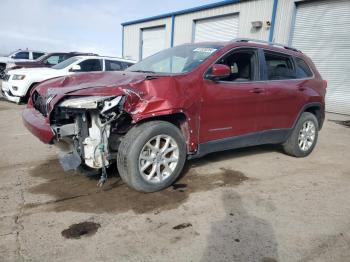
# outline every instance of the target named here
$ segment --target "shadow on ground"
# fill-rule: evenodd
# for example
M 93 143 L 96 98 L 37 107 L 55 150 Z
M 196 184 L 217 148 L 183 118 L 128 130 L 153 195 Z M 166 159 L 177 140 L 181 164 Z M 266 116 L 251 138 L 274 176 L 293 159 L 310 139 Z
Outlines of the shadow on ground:
M 183 174 L 174 186 L 159 192 L 148 194 L 138 192 L 127 187 L 122 181 L 115 170 L 110 172 L 107 184 L 102 188 L 97 188 L 98 177 L 87 177 L 77 172 L 64 172 L 61 167 L 58 160 L 50 160 L 39 165 L 30 171 L 32 176 L 37 177 L 44 178 L 46 181 L 29 189 L 29 193 L 50 195 L 53 200 L 42 203 L 30 203 L 25 206 L 28 212 L 34 212 L 38 208 L 59 212 L 64 211 L 72 211 L 93 213 L 116 212 L 124 212 L 132 210 L 136 213 L 161 212 L 162 211 L 176 208 L 186 201 L 191 193 L 212 190 L 219 187 L 233 187 L 238 185 L 249 178 L 241 172 L 229 169 L 221 168 L 218 173 L 212 174 L 199 174 L 194 167 L 205 165 L 218 161 L 222 161 L 229 158 L 243 157 L 250 154 L 259 154 L 269 152 L 277 148 L 268 146 L 262 147 L 230 151 L 209 155 L 201 159 L 189 161 L 184 170 Z
M 236 186 L 248 179 L 245 175 L 240 172 L 226 169 L 222 169 L 217 174 L 209 175 L 197 174 L 195 170 L 190 170 L 185 176 L 172 187 L 159 192 L 146 194 L 138 192 L 127 187 L 117 175 L 110 176 L 106 185 L 102 188 L 97 187 L 98 177 L 88 178 L 77 172 L 63 172 L 57 160 L 52 160 L 36 167 L 31 172 L 32 175 L 37 177 L 46 178 L 45 182 L 30 189 L 29 192 L 36 194 L 45 194 L 53 196 L 54 200 L 43 203 L 26 204 L 26 209 L 42 208 L 59 212 L 68 210 L 73 211 L 94 213 L 115 212 L 124 212 L 132 210 L 136 213 L 159 212 L 165 210 L 174 209 L 186 201 L 191 193 L 202 191 L 211 190 L 218 187 L 229 187 Z
M 207 239 L 207 245 L 206 250 L 202 258 L 202 262 L 221 261 L 232 261 L 243 262 L 247 261 L 252 262 L 276 262 L 278 257 L 278 247 L 274 231 L 272 225 L 267 221 L 249 214 L 243 206 L 240 196 L 232 191 L 225 191 L 222 198 L 223 200 L 223 205 L 227 214 L 223 220 L 212 222 L 211 228 L 211 232 Z

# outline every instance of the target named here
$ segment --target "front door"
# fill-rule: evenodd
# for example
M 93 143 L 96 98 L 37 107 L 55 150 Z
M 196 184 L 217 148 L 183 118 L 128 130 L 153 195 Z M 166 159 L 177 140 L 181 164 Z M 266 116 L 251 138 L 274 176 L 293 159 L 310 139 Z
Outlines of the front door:
M 231 73 L 229 77 L 216 81 L 205 79 L 202 94 L 202 104 L 200 118 L 200 130 L 199 143 L 204 143 L 209 141 L 239 136 L 256 132 L 257 130 L 257 118 L 263 106 L 264 96 L 264 89 L 260 87 L 260 83 L 256 82 L 260 76 L 259 56 L 257 50 L 252 48 L 246 48 L 242 49 L 234 49 L 215 63 L 224 64 L 230 67 Z

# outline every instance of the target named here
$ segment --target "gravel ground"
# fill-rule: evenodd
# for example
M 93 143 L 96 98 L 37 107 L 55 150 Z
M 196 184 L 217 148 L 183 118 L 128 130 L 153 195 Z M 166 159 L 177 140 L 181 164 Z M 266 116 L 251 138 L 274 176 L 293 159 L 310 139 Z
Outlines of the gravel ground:
M 97 178 L 88 178 L 76 172 L 63 172 L 57 161 L 57 151 L 55 147 L 42 144 L 25 129 L 21 121 L 21 111 L 24 107 L 0 100 L 0 140 L 1 148 L 0 169 L 0 261 L 262 261 L 266 262 L 281 261 L 350 261 L 350 207 L 349 202 L 350 180 L 350 129 L 343 120 L 350 120 L 350 116 L 328 114 L 315 151 L 308 158 L 298 159 L 284 155 L 277 146 L 262 146 L 213 154 L 200 159 L 188 162 L 182 179 L 172 188 L 153 194 L 142 194 L 127 188 L 111 169 L 109 182 L 102 188 L 96 187 Z

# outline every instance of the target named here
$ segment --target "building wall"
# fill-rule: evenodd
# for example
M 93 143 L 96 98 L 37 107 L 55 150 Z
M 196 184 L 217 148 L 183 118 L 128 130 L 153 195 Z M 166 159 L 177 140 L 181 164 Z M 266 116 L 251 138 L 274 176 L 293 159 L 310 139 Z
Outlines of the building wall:
M 266 21 L 271 21 L 274 0 L 248 0 L 237 3 L 195 12 L 175 16 L 174 23 L 174 45 L 192 42 L 194 31 L 194 24 L 196 20 L 206 18 L 235 13 L 239 15 L 239 33 L 238 37 L 245 37 L 269 41 L 270 27 L 266 26 Z M 131 59 L 138 60 L 140 52 L 140 37 L 142 29 L 162 25 L 166 25 L 166 46 L 171 47 L 171 37 L 172 17 L 165 18 L 134 24 L 124 26 L 124 36 L 123 45 L 124 47 L 123 56 Z M 293 27 L 296 8 L 295 2 L 306 1 L 308 0 L 278 0 L 274 32 L 273 41 L 279 43 L 288 45 L 291 44 L 291 38 Z M 251 21 L 264 21 L 263 27 L 256 31 L 252 30 Z
M 215 8 L 177 16 L 175 18 L 174 45 L 177 45 L 190 42 L 192 41 L 194 26 L 194 21 L 200 19 L 235 13 L 239 13 L 239 37 L 244 37 L 255 38 L 268 41 L 269 29 L 263 26 L 263 28 L 257 31 L 251 31 L 251 21 L 262 21 L 266 22 L 271 20 L 271 16 L 273 0 L 253 0 Z
M 128 59 L 139 60 L 140 45 L 141 37 L 141 30 L 144 28 L 148 28 L 158 26 L 165 25 L 166 35 L 166 46 L 170 48 L 171 38 L 171 17 L 168 18 L 160 19 L 147 22 L 143 23 L 135 24 L 124 26 L 123 43 L 124 48 L 123 53 L 123 57 Z

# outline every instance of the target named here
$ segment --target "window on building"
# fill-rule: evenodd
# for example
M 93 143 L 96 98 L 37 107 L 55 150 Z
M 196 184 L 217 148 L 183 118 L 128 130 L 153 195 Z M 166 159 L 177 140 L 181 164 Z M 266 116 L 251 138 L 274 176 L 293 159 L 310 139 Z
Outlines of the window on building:
M 101 60 L 99 59 L 88 59 L 78 64 L 81 66 L 81 70 L 79 70 L 83 72 L 98 71 L 102 71 L 102 67 Z
M 286 55 L 265 51 L 265 56 L 267 71 L 267 76 L 269 80 L 278 80 L 291 79 L 295 79 L 295 75 L 293 67 L 293 65 L 291 57 Z
M 33 52 L 33 59 L 35 60 L 44 55 L 44 53 L 40 52 Z
M 231 71 L 230 76 L 224 79 L 220 80 L 224 81 L 243 82 L 257 80 L 258 71 L 256 51 L 253 49 L 251 50 L 243 50 L 235 51 L 227 55 L 220 59 L 217 63 L 226 65 L 230 67 Z
M 123 70 L 123 68 L 121 62 L 112 60 L 105 60 L 105 65 L 106 71 L 118 71 Z
M 29 52 L 20 52 L 16 53 L 13 57 L 13 58 L 18 59 L 29 59 Z
M 301 79 L 299 78 L 303 78 L 312 77 L 313 74 L 311 70 L 307 64 L 306 65 L 305 61 L 299 58 L 295 58 L 296 64 L 296 78 Z

